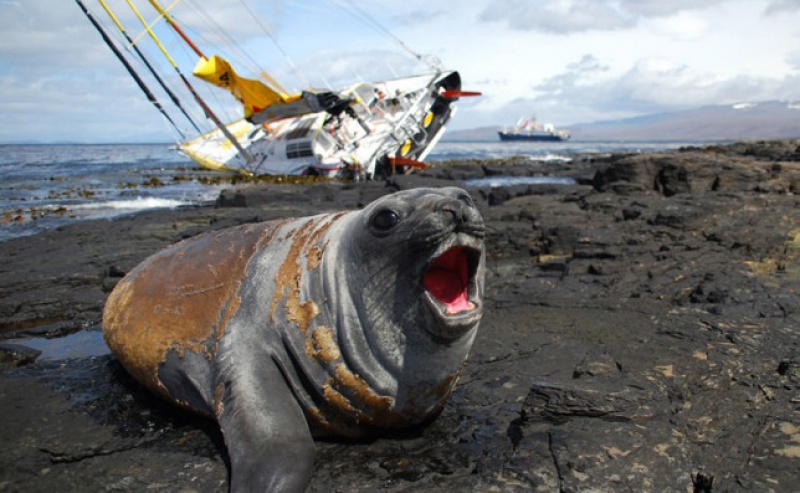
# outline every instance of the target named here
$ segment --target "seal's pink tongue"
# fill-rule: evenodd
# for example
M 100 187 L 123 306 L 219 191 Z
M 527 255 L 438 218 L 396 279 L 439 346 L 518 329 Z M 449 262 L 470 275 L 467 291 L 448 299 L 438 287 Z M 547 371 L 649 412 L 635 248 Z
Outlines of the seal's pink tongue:
M 433 262 L 425 274 L 424 281 L 426 289 L 437 299 L 447 306 L 447 313 L 454 314 L 474 308 L 474 304 L 469 301 L 467 289 L 468 269 L 467 257 L 460 246 L 447 251 Z

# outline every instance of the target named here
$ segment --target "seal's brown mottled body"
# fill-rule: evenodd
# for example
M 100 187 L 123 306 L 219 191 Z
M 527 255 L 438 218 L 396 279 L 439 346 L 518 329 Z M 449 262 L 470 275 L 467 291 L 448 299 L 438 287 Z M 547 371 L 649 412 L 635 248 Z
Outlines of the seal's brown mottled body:
M 153 256 L 120 281 L 109 297 L 104 315 L 104 337 L 123 365 L 138 380 L 149 388 L 169 398 L 169 392 L 158 379 L 158 366 L 165 361 L 168 351 L 200 351 L 209 359 L 216 357 L 216 343 L 208 348 L 207 341 L 217 341 L 224 333 L 228 322 L 237 309 L 240 300 L 236 295 L 246 271 L 247 263 L 270 231 L 259 224 L 204 235 L 196 240 L 175 245 Z M 191 268 L 179 265 L 184 261 L 191 264 Z
M 469 196 L 460 189 L 415 189 L 380 199 L 363 210 L 242 226 L 184 241 L 152 256 L 122 280 L 109 298 L 104 315 L 104 332 L 107 342 L 127 370 L 143 384 L 174 403 L 218 419 L 231 457 L 233 491 L 250 491 L 254 489 L 303 490 L 312 464 L 312 435 L 365 436 L 387 429 L 419 425 L 437 415 L 452 391 L 480 321 L 483 274 L 483 223 Z

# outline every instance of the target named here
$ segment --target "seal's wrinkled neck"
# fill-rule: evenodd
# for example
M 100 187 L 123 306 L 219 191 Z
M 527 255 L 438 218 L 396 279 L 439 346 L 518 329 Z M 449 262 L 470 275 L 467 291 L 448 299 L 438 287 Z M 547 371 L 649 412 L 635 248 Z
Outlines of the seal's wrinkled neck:
M 390 392 L 401 402 L 434 402 L 440 399 L 444 388 L 449 389 L 469 351 L 482 313 L 483 257 L 483 223 L 473 204 L 462 197 L 466 193 L 458 189 L 429 191 L 417 190 L 405 197 L 390 197 L 374 204 L 348 225 L 350 229 L 347 236 L 351 244 L 338 254 L 338 262 L 345 261 L 349 267 L 339 273 L 348 278 L 346 296 L 351 297 L 358 319 L 357 324 L 346 318 L 338 329 L 345 346 L 358 347 L 359 351 L 346 354 L 359 373 L 369 374 L 375 386 Z M 366 357 L 362 347 L 370 352 Z

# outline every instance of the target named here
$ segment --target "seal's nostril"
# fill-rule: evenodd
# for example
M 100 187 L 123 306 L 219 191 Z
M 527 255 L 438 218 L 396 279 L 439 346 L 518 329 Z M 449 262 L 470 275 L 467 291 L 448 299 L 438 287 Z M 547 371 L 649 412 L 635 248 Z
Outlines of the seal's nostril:
M 471 196 L 465 193 L 460 193 L 457 198 L 460 201 L 469 207 L 475 207 L 475 204 Z
M 441 205 L 440 210 L 443 212 L 448 212 L 452 214 L 455 222 L 459 224 L 463 224 L 466 221 L 464 204 L 459 201 L 447 201 Z

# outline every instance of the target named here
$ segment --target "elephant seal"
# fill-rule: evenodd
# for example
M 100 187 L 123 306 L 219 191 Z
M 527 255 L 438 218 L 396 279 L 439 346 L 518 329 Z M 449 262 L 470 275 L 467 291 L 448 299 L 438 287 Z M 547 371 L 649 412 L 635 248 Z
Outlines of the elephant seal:
M 481 317 L 485 262 L 483 221 L 470 196 L 459 188 L 409 190 L 382 197 L 361 210 L 246 225 L 210 233 L 178 243 L 148 258 L 120 281 L 107 300 L 103 321 L 104 339 L 124 367 L 141 383 L 173 403 L 218 420 L 230 455 L 231 491 L 302 491 L 307 485 L 313 465 L 314 436 L 366 437 L 386 430 L 421 425 L 438 416 L 453 389 L 476 334 Z

